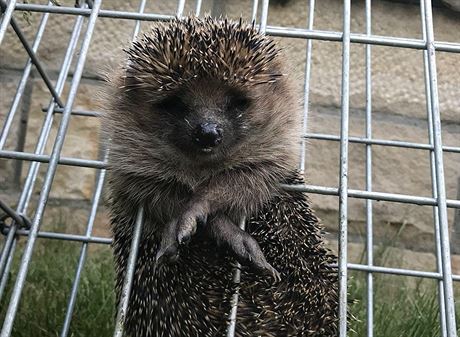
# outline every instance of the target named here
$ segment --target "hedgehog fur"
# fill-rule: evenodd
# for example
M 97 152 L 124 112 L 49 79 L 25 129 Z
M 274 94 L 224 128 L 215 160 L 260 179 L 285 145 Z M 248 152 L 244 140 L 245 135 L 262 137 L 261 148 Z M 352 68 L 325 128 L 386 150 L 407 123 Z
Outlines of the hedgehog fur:
M 281 274 L 281 282 L 275 283 L 246 269 L 242 268 L 235 335 L 241 337 L 265 336 L 270 337 L 297 336 L 314 336 L 328 337 L 337 336 L 338 314 L 338 281 L 336 269 L 330 266 L 336 262 L 336 258 L 324 245 L 322 227 L 310 207 L 305 193 L 293 191 L 286 191 L 266 204 L 258 214 L 248 220 L 247 230 L 259 243 L 267 259 Z M 157 246 L 157 241 L 154 233 L 144 231 L 139 248 L 132 290 L 125 322 L 126 337 L 150 337 L 169 336 L 173 337 L 225 336 L 231 305 L 231 298 L 237 286 L 232 281 L 233 260 L 226 250 L 216 250 L 214 243 L 206 239 L 206 234 L 202 231 L 184 248 L 176 264 L 164 265 L 155 270 L 154 262 Z M 119 297 L 123 283 L 134 223 L 114 227 L 114 252 L 117 272 L 116 289 Z M 300 176 L 294 176 L 285 183 L 302 183 Z

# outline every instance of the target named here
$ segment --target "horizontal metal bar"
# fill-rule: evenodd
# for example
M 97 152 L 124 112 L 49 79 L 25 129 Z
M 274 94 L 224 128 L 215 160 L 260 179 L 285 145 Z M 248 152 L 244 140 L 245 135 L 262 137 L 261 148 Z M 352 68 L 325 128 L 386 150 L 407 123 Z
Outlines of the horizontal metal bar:
M 349 192 L 349 196 L 354 198 L 405 203 L 420 205 L 437 206 L 437 202 L 435 198 L 380 192 L 372 192 L 350 189 Z M 305 192 L 317 194 L 330 195 L 338 196 L 338 189 L 334 187 L 327 187 L 315 185 L 290 185 L 282 184 L 281 186 L 287 190 Z M 58 164 L 81 167 L 94 168 L 100 169 L 106 168 L 106 162 L 95 160 L 61 157 Z M 36 154 L 13 151 L 2 150 L 0 153 L 0 158 L 6 158 L 24 160 L 43 162 L 49 162 L 49 155 L 36 155 Z M 460 200 L 447 199 L 447 206 L 450 208 L 460 208 Z
M 416 49 L 426 49 L 426 44 L 423 40 L 417 39 L 372 35 L 350 33 L 350 42 L 354 43 Z M 317 40 L 334 41 L 342 41 L 342 32 L 331 31 L 311 30 L 299 28 L 290 28 L 271 26 L 266 26 L 266 34 L 280 37 L 297 38 Z M 45 12 L 60 14 L 80 15 L 89 16 L 91 10 L 68 7 L 25 4 L 16 4 L 15 9 L 20 11 Z M 172 19 L 174 16 L 170 15 L 152 14 L 142 14 L 131 12 L 107 10 L 100 10 L 100 17 L 149 21 L 163 21 Z M 435 49 L 439 51 L 456 53 L 460 53 L 460 43 L 440 42 L 434 42 Z
M 101 116 L 101 112 L 96 111 L 76 109 L 71 111 L 71 114 L 76 116 L 95 117 L 99 117 Z M 65 110 L 62 108 L 61 108 L 56 107 L 54 110 L 54 113 L 61 113 Z M 49 111 L 48 110 L 48 108 L 46 107 L 42 107 L 42 111 L 45 112 Z
M 347 266 L 348 269 L 353 270 L 376 273 L 396 275 L 413 277 L 428 278 L 433 279 L 442 280 L 442 274 L 435 272 L 430 272 L 399 268 L 395 268 L 376 266 L 368 266 L 366 265 L 349 263 Z M 452 281 L 460 281 L 460 275 L 452 275 Z
M 354 198 L 396 202 L 420 205 L 436 206 L 437 204 L 436 199 L 431 197 L 424 197 L 391 193 L 379 192 L 371 192 L 360 190 L 349 189 L 349 196 Z M 333 187 L 328 187 L 313 185 L 289 185 L 283 184 L 281 185 L 284 189 L 288 190 L 338 196 L 338 189 Z M 24 160 L 43 162 L 49 162 L 49 155 L 36 155 L 36 154 L 2 150 L 0 153 L 0 158 L 6 158 Z M 93 168 L 106 168 L 106 162 L 95 160 L 62 157 L 59 161 L 60 164 L 73 166 Z M 447 206 L 451 208 L 460 208 L 460 200 L 447 199 Z
M 42 155 L 30 153 L 14 151 L 4 150 L 0 150 L 0 158 L 4 158 L 22 160 L 32 161 L 39 162 L 48 163 L 50 159 L 50 155 Z M 94 168 L 103 169 L 101 168 L 106 168 L 106 163 L 98 160 L 82 159 L 65 157 L 61 157 L 57 163 L 64 165 L 81 167 Z
M 399 268 L 395 268 L 376 266 L 369 266 L 360 264 L 348 263 L 347 265 L 348 269 L 360 271 L 405 276 L 426 278 L 435 279 L 442 279 L 441 274 L 436 272 L 430 272 Z M 104 244 L 110 245 L 112 242 L 111 238 L 95 236 L 89 236 L 73 234 L 39 231 L 38 233 L 38 237 L 47 239 L 71 241 L 87 243 Z M 21 229 L 16 231 L 16 234 L 23 236 L 27 236 L 30 231 Z M 460 281 L 460 275 L 453 275 L 453 281 Z M 6 235 L 10 229 L 6 228 L 2 234 Z M 332 267 L 337 268 L 337 265 L 332 265 Z
M 61 6 L 51 6 L 32 4 L 16 4 L 15 9 L 19 11 L 42 12 L 47 12 L 57 14 L 77 15 L 88 16 L 90 15 L 91 11 L 90 9 L 77 8 Z M 148 14 L 143 14 L 135 12 L 118 11 L 110 10 L 99 10 L 99 17 L 108 18 L 127 19 L 131 20 L 152 21 L 164 21 L 169 20 L 175 17 L 174 15 L 167 15 L 150 13 Z
M 428 150 L 433 150 L 433 146 L 429 144 L 410 142 L 390 140 L 380 139 L 371 139 L 363 137 L 349 137 L 349 142 L 354 143 L 360 143 L 370 145 L 376 145 L 397 147 L 404 148 L 408 148 Z M 305 138 L 312 139 L 334 141 L 340 141 L 340 137 L 335 135 L 329 134 L 312 133 L 308 133 L 304 135 Z M 443 151 L 448 152 L 460 153 L 460 147 L 450 146 L 443 146 Z
M 350 42 L 354 43 L 363 44 L 378 45 L 392 47 L 426 50 L 426 43 L 422 40 L 418 39 L 373 35 L 368 35 L 356 33 L 350 33 Z M 312 30 L 297 28 L 292 28 L 269 26 L 267 28 L 267 34 L 270 35 L 280 37 L 310 39 L 328 41 L 342 41 L 342 32 L 330 31 Z M 436 50 L 440 51 L 456 53 L 460 53 L 460 44 L 447 42 L 435 42 L 434 45 Z
M 424 197 L 391 193 L 379 192 L 370 192 L 361 190 L 349 189 L 349 197 L 361 199 L 367 199 L 381 201 L 385 201 L 420 205 L 433 206 L 437 206 L 437 199 L 430 197 Z M 338 188 L 304 184 L 298 185 L 293 185 L 281 184 L 282 188 L 289 191 L 296 191 L 318 194 L 338 196 Z M 447 206 L 451 208 L 460 208 L 460 200 L 447 199 Z
M 111 238 L 95 236 L 87 235 L 80 235 L 74 234 L 62 233 L 43 231 L 38 231 L 38 237 L 42 238 L 58 240 L 71 241 L 86 243 L 107 244 L 113 243 Z M 29 230 L 19 229 L 15 231 L 17 235 L 25 236 L 29 236 Z M 10 229 L 9 227 L 5 227 L 1 234 L 6 235 L 9 233 Z

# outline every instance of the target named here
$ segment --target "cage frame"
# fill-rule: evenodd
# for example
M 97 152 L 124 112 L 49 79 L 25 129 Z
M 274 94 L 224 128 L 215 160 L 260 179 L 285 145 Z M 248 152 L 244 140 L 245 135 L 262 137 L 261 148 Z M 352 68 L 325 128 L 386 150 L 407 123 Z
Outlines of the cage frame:
M 267 25 L 269 0 L 262 0 L 260 20 L 256 20 L 259 1 L 253 0 L 252 19 L 256 21 L 261 32 L 273 36 L 303 39 L 307 41 L 304 81 L 304 96 L 300 172 L 305 170 L 305 143 L 307 139 L 340 142 L 340 170 L 338 187 L 310 185 L 283 185 L 284 189 L 337 196 L 339 200 L 339 255 L 338 259 L 339 295 L 339 336 L 347 336 L 347 274 L 350 269 L 365 272 L 367 276 L 367 336 L 373 336 L 373 273 L 379 273 L 433 279 L 438 281 L 440 329 L 442 337 L 457 337 L 453 281 L 460 281 L 460 275 L 452 274 L 447 208 L 460 209 L 460 200 L 447 199 L 444 178 L 443 153 L 460 153 L 460 146 L 443 146 L 437 81 L 436 52 L 460 53 L 460 43 L 435 41 L 431 0 L 420 0 L 422 39 L 375 35 L 371 32 L 371 0 L 365 0 L 366 34 L 352 33 L 350 29 L 351 11 L 351 0 L 343 0 L 343 31 L 324 31 L 314 29 L 315 0 L 309 0 L 308 25 L 303 29 Z M 38 238 L 76 241 L 82 244 L 63 325 L 60 336 L 64 337 L 68 334 L 82 270 L 90 243 L 111 244 L 111 238 L 93 236 L 92 231 L 105 180 L 108 151 L 104 152 L 101 160 L 63 157 L 61 152 L 70 118 L 75 115 L 97 117 L 98 111 L 73 110 L 73 106 L 77 93 L 95 26 L 99 17 L 136 20 L 132 38 L 138 34 L 141 21 L 163 21 L 183 15 L 186 0 L 178 0 L 175 16 L 144 12 L 146 0 L 140 0 L 138 12 L 132 12 L 100 9 L 102 0 L 86 1 L 77 8 L 56 6 L 50 0 L 47 5 L 21 4 L 14 0 L 0 0 L 0 47 L 8 26 L 11 26 L 29 56 L 15 94 L 0 133 L 0 158 L 32 162 L 15 210 L 0 200 L 0 207 L 12 220 L 11 225 L 0 228 L 4 238 L 0 258 L 0 299 L 3 294 L 16 247 L 17 235 L 28 237 L 1 332 L 0 337 L 10 337 L 35 243 Z M 372 49 L 374 45 L 423 50 L 425 92 L 427 111 L 428 143 L 421 143 L 372 138 Z M 435 272 L 377 266 L 373 260 L 373 204 L 375 200 L 430 206 L 433 210 L 437 268 Z M 85 235 L 80 235 L 40 231 L 43 215 L 58 164 L 97 169 L 98 173 L 90 208 Z M 308 133 L 309 99 L 312 45 L 315 39 L 342 43 L 341 123 L 339 135 L 314 133 Z M 373 191 L 372 186 L 372 146 L 387 146 L 430 151 L 432 197 Z M 34 153 L 3 149 L 31 73 L 33 66 L 48 88 L 51 98 L 48 107 L 43 109 L 45 117 Z M 36 53 L 41 41 L 50 14 L 67 14 L 75 16 L 75 22 L 56 83 L 52 83 Z M 365 44 L 365 72 L 366 80 L 365 137 L 349 137 L 349 77 L 351 44 Z M 349 263 L 347 257 L 348 211 L 347 203 L 349 198 L 366 199 L 366 264 Z M 114 336 L 122 336 L 124 313 L 127 307 L 136 258 L 143 222 L 143 210 L 139 209 L 137 217 L 125 281 L 116 321 Z M 366 187 L 362 190 L 348 189 L 348 147 L 350 143 L 364 144 L 366 151 Z M 29 44 L 13 16 L 14 11 L 41 12 L 42 16 L 33 44 Z M 26 215 L 38 172 L 41 163 L 47 163 L 48 167 L 34 217 L 30 220 Z M 61 120 L 51 155 L 43 154 L 55 114 L 61 114 Z M 232 299 L 232 309 L 229 314 L 227 336 L 234 337 L 239 293 L 235 292 Z M 81 44 L 67 99 L 62 101 L 61 94 L 80 40 Z M 233 282 L 238 283 L 241 276 L 238 266 L 234 269 Z M 196 0 L 195 13 L 200 15 L 202 0 Z M 87 23 L 82 37 L 83 23 L 86 19 Z M 244 229 L 244 220 L 239 226 Z

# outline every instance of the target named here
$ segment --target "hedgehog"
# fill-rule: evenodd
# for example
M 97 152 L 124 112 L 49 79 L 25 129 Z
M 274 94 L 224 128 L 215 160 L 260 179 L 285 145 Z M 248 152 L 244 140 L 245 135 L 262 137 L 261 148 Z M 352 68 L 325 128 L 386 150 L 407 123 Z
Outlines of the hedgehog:
M 302 193 L 282 191 L 279 182 L 303 182 L 296 170 L 299 152 L 300 126 L 299 100 L 288 77 L 281 50 L 272 39 L 258 32 L 253 24 L 223 19 L 189 17 L 156 24 L 125 49 L 126 57 L 119 68 L 109 75 L 102 124 L 104 138 L 110 150 L 108 189 L 116 273 L 116 291 L 119 300 L 137 210 L 143 206 L 145 219 L 128 310 L 124 320 L 126 336 L 219 336 L 225 334 L 232 295 L 236 290 L 231 276 L 235 259 L 244 266 L 240 285 L 241 301 L 238 309 L 237 336 L 334 336 L 337 325 L 337 276 L 330 267 L 336 258 L 323 246 L 320 223 L 310 209 L 308 200 Z M 244 219 L 248 219 L 247 231 L 241 230 L 238 225 Z

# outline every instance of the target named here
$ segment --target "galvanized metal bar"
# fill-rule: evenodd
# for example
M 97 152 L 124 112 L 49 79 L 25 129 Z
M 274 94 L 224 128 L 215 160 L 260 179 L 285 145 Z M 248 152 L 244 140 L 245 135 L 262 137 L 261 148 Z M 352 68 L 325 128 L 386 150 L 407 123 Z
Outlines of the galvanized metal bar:
M 53 232 L 44 231 L 40 231 L 37 233 L 37 237 L 47 239 L 69 241 L 85 243 L 106 244 L 112 244 L 112 239 L 108 237 L 90 236 L 74 234 Z M 29 230 L 17 229 L 15 235 L 25 236 L 29 236 L 30 232 Z M 7 235 L 11 230 L 11 228 L 7 228 L 0 234 Z
M 124 281 L 115 324 L 114 336 L 122 337 L 123 335 L 125 318 L 129 302 L 130 294 L 133 281 L 140 241 L 144 219 L 144 212 L 143 207 L 139 207 L 138 213 L 133 234 L 130 250 L 130 252 L 127 263 L 125 279 Z M 184 9 L 185 4 L 185 0 L 179 0 L 176 16 L 180 18 Z M 132 41 L 134 41 L 139 31 L 141 21 L 137 20 L 132 37 Z M 138 8 L 139 13 L 143 13 L 145 9 L 146 1 L 142 0 Z M 108 161 L 106 157 L 104 161 Z
M 178 18 L 182 17 L 185 5 L 185 0 L 178 0 L 178 3 L 176 13 L 176 17 L 178 17 Z
M 304 94 L 303 111 L 302 130 L 302 134 L 306 134 L 307 132 L 309 105 L 310 82 L 311 74 L 311 67 L 312 45 L 312 40 L 307 38 L 306 55 L 306 59 L 304 79 Z M 299 171 L 302 176 L 305 172 L 306 150 L 306 138 L 302 136 L 301 143 L 300 156 L 300 160 Z M 309 30 L 313 30 L 314 17 L 315 7 L 315 0 L 309 0 L 308 28 Z
M 425 278 L 442 280 L 442 276 L 440 273 L 414 270 L 399 268 L 395 268 L 375 266 L 369 266 L 361 264 L 356 264 L 350 263 L 346 266 L 351 270 L 356 270 L 366 272 L 371 272 L 376 273 L 397 275 L 404 276 Z M 453 275 L 452 280 L 456 281 L 460 281 L 460 275 Z
M 231 337 L 235 336 L 236 325 L 237 317 L 238 302 L 239 294 L 239 286 L 241 279 L 241 264 L 237 261 L 233 273 L 233 278 L 232 280 L 235 285 L 235 291 L 232 295 L 231 302 L 231 311 L 229 316 L 227 330 L 226 337 Z M 240 229 L 245 230 L 246 219 L 247 218 L 243 217 L 239 225 Z
M 341 96 L 341 113 L 340 144 L 340 160 L 339 193 L 339 254 L 338 258 L 339 272 L 339 337 L 347 337 L 347 295 L 348 291 L 347 284 L 347 263 L 348 231 L 348 148 L 349 126 L 349 81 L 350 59 L 350 35 L 351 13 L 351 0 L 343 0 L 343 25 L 342 48 L 342 73 Z
M 436 179 L 437 207 L 439 223 L 439 228 L 443 282 L 446 323 L 446 328 L 447 336 L 452 337 L 457 337 L 454 294 L 453 289 L 449 233 L 444 173 L 442 146 L 441 123 L 438 94 L 436 61 L 434 41 L 434 33 L 431 0 L 424 0 L 424 11 L 425 24 L 428 71 L 428 75 L 427 79 L 429 84 L 431 105 L 432 125 L 430 125 L 433 136 L 435 172 Z
M 57 167 L 60 154 L 70 118 L 70 112 L 75 99 L 78 88 L 83 71 L 84 64 L 95 25 L 100 5 L 100 0 L 95 0 L 89 20 L 87 30 L 83 41 L 69 93 L 68 98 L 56 138 L 42 190 L 38 202 L 37 208 L 28 239 L 24 252 L 5 318 L 0 336 L 3 337 L 9 337 L 11 333 L 19 302 L 21 296 L 25 281 L 34 246 L 48 197 Z
M 226 333 L 226 337 L 235 337 L 237 314 L 239 294 L 239 286 L 241 279 L 241 265 L 237 261 L 235 267 L 233 271 L 233 282 L 235 285 L 235 290 L 232 295 L 231 302 L 231 310 L 229 316 L 227 329 Z M 259 31 L 261 34 L 265 34 L 265 29 L 268 17 L 269 0 L 263 0 L 263 5 L 262 5 L 260 30 Z M 254 0 L 252 10 L 252 21 L 256 24 L 258 0 Z M 243 230 L 245 230 L 246 224 L 246 217 L 243 217 L 240 222 L 239 227 Z
M 46 163 L 50 162 L 50 155 L 37 154 L 21 152 L 5 150 L 0 150 L 0 158 L 5 158 L 23 160 L 31 161 L 35 162 Z M 59 164 L 72 166 L 93 168 L 100 169 L 106 167 L 106 163 L 99 160 L 83 159 L 67 157 L 61 157 L 58 161 Z
M 365 57 L 366 99 L 366 128 L 365 133 L 367 139 L 372 139 L 372 69 L 371 46 L 367 43 L 365 53 Z M 372 200 L 366 198 L 366 248 L 367 264 L 370 268 L 373 264 L 373 209 Z M 374 301 L 373 280 L 373 276 L 372 272 L 367 272 L 367 293 L 366 314 L 367 336 L 369 337 L 373 337 L 374 325 Z M 366 182 L 366 192 L 372 192 L 372 144 L 366 144 L 366 166 L 365 170 Z M 366 31 L 366 35 L 370 36 L 372 32 L 371 8 L 372 6 L 371 0 L 366 0 L 365 7 Z
M 71 293 L 66 310 L 66 314 L 61 332 L 60 337 L 66 337 L 68 334 L 75 304 L 82 271 L 84 266 L 88 249 L 88 242 L 84 242 L 81 248 L 76 270 L 73 281 Z M 100 202 L 106 174 L 106 170 L 102 169 L 99 173 L 92 201 L 91 208 L 86 228 L 85 237 L 90 238 L 92 234 L 92 231 L 97 212 L 98 206 Z M 108 151 L 105 151 L 104 160 L 107 160 Z
M 8 26 L 12 17 L 12 15 L 15 9 L 16 4 L 16 0 L 10 0 L 7 5 L 3 3 L 1 3 L 0 9 L 2 13 L 0 17 L 1 21 L 0 22 L 0 45 L 1 45 Z
M 267 26 L 268 16 L 269 4 L 269 0 L 262 0 L 262 5 L 260 22 L 259 29 L 260 33 L 265 34 L 267 33 Z
M 117 313 L 116 324 L 114 335 L 114 337 L 123 337 L 124 323 L 128 306 L 130 294 L 132 286 L 132 282 L 134 277 L 135 267 L 142 230 L 144 219 L 144 212 L 143 207 L 140 207 L 138 211 L 136 222 L 133 231 L 133 236 L 130 249 L 130 253 L 128 259 L 125 278 L 122 289 L 120 301 Z
M 376 145 L 397 147 L 428 150 L 433 150 L 433 145 L 420 143 L 400 141 L 389 140 L 381 139 L 373 139 L 365 137 L 349 137 L 349 143 L 359 143 L 363 144 Z M 332 141 L 339 141 L 340 137 L 335 135 L 327 134 L 311 133 L 307 133 L 304 137 L 311 139 L 325 140 Z M 443 146 L 442 150 L 446 152 L 460 153 L 460 147 L 448 146 Z
M 310 31 L 306 29 L 288 27 L 266 26 L 266 34 L 269 35 L 283 37 L 331 41 L 341 42 L 342 38 L 342 32 L 314 30 Z M 425 43 L 419 39 L 372 35 L 370 37 L 365 34 L 350 33 L 350 43 L 367 44 L 416 49 L 425 49 Z M 16 11 L 46 12 L 59 14 L 78 15 L 88 16 L 91 11 L 87 9 L 81 9 L 70 7 L 60 6 L 49 7 L 45 5 L 25 4 L 16 4 Z M 170 15 L 154 14 L 139 14 L 132 12 L 108 10 L 100 10 L 100 17 L 149 21 L 165 21 L 174 18 Z M 460 43 L 442 42 L 436 41 L 434 45 L 437 51 L 460 53 Z
M 364 199 L 368 198 L 374 200 L 387 201 L 423 205 L 435 206 L 437 202 L 435 198 L 400 194 L 396 193 L 376 192 L 369 192 L 361 190 L 350 189 L 348 193 L 350 197 Z M 338 195 L 338 189 L 334 187 L 330 187 L 305 184 L 293 185 L 280 184 L 286 190 L 305 192 L 328 195 Z M 106 163 L 102 161 L 70 158 L 63 157 L 59 162 L 59 164 L 66 165 L 101 169 L 106 167 Z M 48 163 L 50 157 L 45 155 L 38 155 L 23 153 L 16 153 L 13 151 L 0 151 L 0 158 L 8 158 L 28 160 Z M 460 200 L 447 199 L 447 207 L 454 208 L 460 208 Z
M 195 14 L 197 16 L 199 16 L 201 12 L 202 4 L 202 0 L 198 0 L 196 1 Z
M 25 64 L 23 74 L 20 80 L 18 85 L 10 108 L 8 112 L 0 134 L 0 150 L 4 148 L 7 139 L 8 133 L 12 125 L 14 117 L 19 106 L 21 101 L 22 96 L 25 90 L 26 86 L 28 82 L 32 67 L 32 60 L 29 58 Z M 42 17 L 39 24 L 32 47 L 32 51 L 36 53 L 40 44 L 49 17 L 49 13 L 45 13 Z
M 437 199 L 429 197 L 424 197 L 392 193 L 378 192 L 373 191 L 371 192 L 360 190 L 348 189 L 348 196 L 353 198 L 364 199 L 368 199 L 380 201 L 385 201 L 421 205 L 433 206 L 437 205 Z M 335 196 L 339 195 L 339 189 L 334 187 L 327 187 L 323 186 L 302 184 L 295 185 L 279 184 L 284 190 L 291 191 L 306 192 L 310 193 Z M 460 200 L 447 199 L 447 207 L 456 208 L 460 208 Z
M 255 25 L 256 22 L 258 8 L 258 5 L 259 1 L 257 0 L 253 0 L 252 12 L 251 17 L 251 21 L 254 22 Z
M 432 147 L 434 142 L 433 137 L 433 128 L 431 94 L 429 74 L 428 51 L 424 49 L 423 54 L 426 104 L 428 133 L 429 143 Z M 437 270 L 442 276 L 442 266 L 440 229 L 438 209 L 435 205 L 433 208 L 434 230 L 436 253 L 436 258 Z M 441 278 L 438 283 L 438 293 L 440 328 L 441 336 L 446 337 L 447 335 L 445 301 L 443 282 Z M 435 159 L 434 153 L 431 149 L 430 154 L 430 169 L 432 192 L 433 198 L 437 198 L 436 174 Z M 426 29 L 425 6 L 424 0 L 420 4 L 421 15 L 422 33 L 423 39 L 426 40 Z
M 369 37 L 364 34 L 350 33 L 350 43 L 367 44 L 403 48 L 418 49 L 422 50 L 425 49 L 425 44 L 422 40 L 409 38 L 403 38 L 388 36 L 372 35 Z M 292 38 L 315 39 L 320 40 L 341 42 L 342 32 L 316 30 L 310 31 L 305 29 L 269 26 L 267 28 L 267 35 Z M 437 51 L 460 53 L 460 43 L 440 42 L 435 42 L 434 45 Z
M 95 117 L 99 117 L 101 116 L 101 112 L 88 110 L 75 109 L 71 111 L 71 114 L 76 116 Z M 61 113 L 63 112 L 63 108 L 59 108 L 57 106 L 54 110 L 54 113 Z M 47 108 L 42 108 L 42 111 L 46 112 L 47 110 Z

